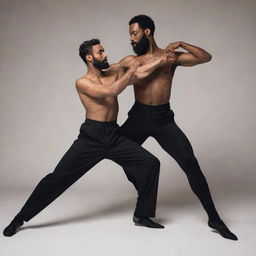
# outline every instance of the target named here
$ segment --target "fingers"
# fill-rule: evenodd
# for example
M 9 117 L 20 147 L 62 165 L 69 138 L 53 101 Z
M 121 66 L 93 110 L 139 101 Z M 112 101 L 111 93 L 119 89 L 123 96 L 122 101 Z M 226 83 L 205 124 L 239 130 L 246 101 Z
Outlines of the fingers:
M 173 57 L 176 56 L 175 52 L 176 51 L 172 50 L 166 53 L 168 57 L 171 56 Z
M 141 65 L 142 67 L 142 61 L 137 60 L 136 59 L 132 65 L 136 68 L 140 67 Z
M 162 58 L 166 59 L 167 60 L 173 58 L 177 57 L 176 56 L 175 51 L 168 50 L 170 51 L 166 51 L 163 55 Z
M 131 65 L 129 69 L 130 69 L 130 71 L 134 72 L 141 66 L 142 66 L 141 62 L 137 60 L 135 60 Z
M 133 64 L 135 65 L 139 64 L 137 63 L 143 64 L 143 60 L 141 59 L 136 59 L 132 62 L 132 66 Z
M 166 52 L 173 52 L 180 47 L 181 43 L 180 45 L 180 42 L 173 42 L 175 43 L 170 43 L 166 48 Z

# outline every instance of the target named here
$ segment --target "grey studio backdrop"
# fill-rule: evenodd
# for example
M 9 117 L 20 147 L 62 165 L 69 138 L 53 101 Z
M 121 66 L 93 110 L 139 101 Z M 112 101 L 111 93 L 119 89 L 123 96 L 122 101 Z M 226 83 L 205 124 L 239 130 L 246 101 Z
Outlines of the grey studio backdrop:
M 80 126 L 85 117 L 85 112 L 75 89 L 75 79 L 83 75 L 86 69 L 78 54 L 78 47 L 82 41 L 93 38 L 99 38 L 106 50 L 110 64 L 117 62 L 123 57 L 133 53 L 129 43 L 128 22 L 130 18 L 141 13 L 149 15 L 154 19 L 156 26 L 155 38 L 160 47 L 164 47 L 170 42 L 181 40 L 202 47 L 211 53 L 213 57 L 211 62 L 193 67 L 179 67 L 174 78 L 171 101 L 171 106 L 175 113 L 175 120 L 190 140 L 201 167 L 207 178 L 214 197 L 236 197 L 255 194 L 255 132 L 256 128 L 255 115 L 255 17 L 256 9 L 255 1 L 235 1 L 227 0 L 203 1 L 197 0 L 161 1 L 55 1 L 51 0 L 39 1 L 1 1 L 0 47 L 1 121 L 1 144 L 0 179 L 1 195 L 22 189 L 26 194 L 17 206 L 18 211 L 39 180 L 54 169 L 60 159 L 77 137 Z M 136 194 L 132 184 L 128 182 L 121 167 L 110 161 L 104 160 L 97 165 L 68 190 L 78 190 L 82 195 L 84 205 L 94 198 L 95 193 L 107 201 L 114 197 L 113 204 L 135 199 Z M 142 145 L 161 160 L 161 169 L 158 206 L 170 206 L 176 202 L 196 203 L 201 207 L 189 188 L 185 175 L 175 161 L 165 153 L 152 137 Z M 117 123 L 121 124 L 127 119 L 127 114 L 134 101 L 133 90 L 130 85 L 119 97 L 120 112 Z

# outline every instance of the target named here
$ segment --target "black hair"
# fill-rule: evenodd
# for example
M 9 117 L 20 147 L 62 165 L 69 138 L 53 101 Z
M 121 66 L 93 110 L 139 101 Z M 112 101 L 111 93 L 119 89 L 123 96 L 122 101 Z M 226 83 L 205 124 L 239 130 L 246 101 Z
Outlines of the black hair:
M 86 64 L 87 63 L 86 56 L 87 55 L 92 53 L 92 46 L 99 44 L 100 44 L 100 40 L 98 39 L 93 39 L 85 41 L 80 45 L 79 50 L 79 55 L 83 60 Z
M 144 29 L 148 29 L 147 28 L 151 30 L 152 36 L 154 35 L 155 27 L 154 21 L 148 16 L 144 15 L 136 15 L 138 16 L 134 16 L 129 22 L 129 25 L 136 23 L 138 23 L 140 28 Z

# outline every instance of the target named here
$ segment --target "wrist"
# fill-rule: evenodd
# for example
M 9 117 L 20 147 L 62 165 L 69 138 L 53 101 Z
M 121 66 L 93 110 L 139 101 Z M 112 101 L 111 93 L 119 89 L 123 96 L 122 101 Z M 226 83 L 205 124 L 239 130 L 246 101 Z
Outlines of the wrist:
M 156 66 L 164 63 L 166 59 L 166 56 L 165 55 L 161 55 L 160 57 L 153 62 L 151 62 L 155 65 L 153 66 L 157 65 Z

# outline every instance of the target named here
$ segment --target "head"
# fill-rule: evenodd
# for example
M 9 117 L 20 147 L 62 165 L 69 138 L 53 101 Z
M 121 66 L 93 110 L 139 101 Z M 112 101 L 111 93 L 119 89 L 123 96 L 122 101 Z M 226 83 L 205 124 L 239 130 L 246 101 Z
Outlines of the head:
M 141 55 L 146 53 L 148 51 L 149 47 L 149 41 L 154 39 L 153 38 L 155 29 L 154 21 L 148 16 L 144 15 L 140 15 L 133 17 L 129 22 L 129 28 L 130 40 L 134 51 L 137 55 Z
M 104 49 L 100 44 L 100 40 L 96 39 L 90 39 L 92 40 L 85 41 L 80 45 L 79 52 L 80 57 L 81 57 L 86 64 L 88 67 L 88 65 L 92 65 L 96 68 L 100 70 L 105 69 L 109 67 L 109 64 L 107 60 L 107 56 Z

